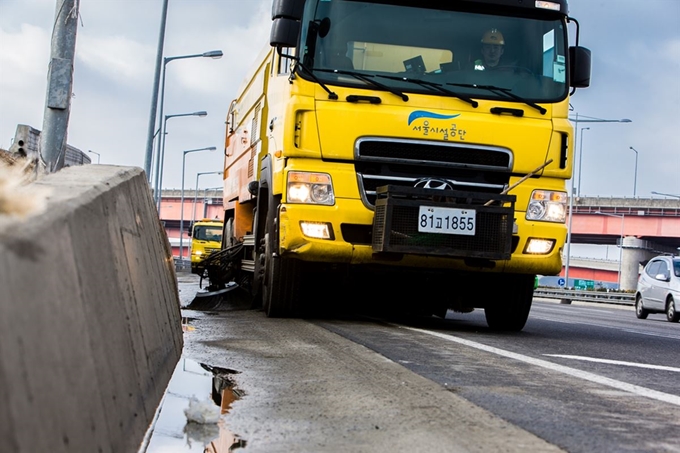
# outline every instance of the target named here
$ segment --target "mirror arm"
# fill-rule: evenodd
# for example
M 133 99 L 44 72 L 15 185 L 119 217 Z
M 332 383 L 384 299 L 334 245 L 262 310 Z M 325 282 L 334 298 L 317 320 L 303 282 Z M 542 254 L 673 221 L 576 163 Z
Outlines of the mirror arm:
M 574 18 L 569 16 L 567 18 L 567 22 L 574 22 L 576 25 L 576 37 L 575 46 L 579 46 L 580 34 L 580 25 L 578 21 Z
M 276 49 L 279 56 L 282 57 L 288 58 L 296 62 L 299 62 L 299 58 L 296 56 L 286 54 L 282 53 L 283 46 L 277 46 Z

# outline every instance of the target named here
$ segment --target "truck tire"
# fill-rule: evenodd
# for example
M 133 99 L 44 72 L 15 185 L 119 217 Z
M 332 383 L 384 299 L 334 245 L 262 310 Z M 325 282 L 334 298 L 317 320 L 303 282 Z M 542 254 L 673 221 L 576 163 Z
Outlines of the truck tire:
M 500 289 L 496 294 L 495 300 L 488 301 L 489 305 L 485 309 L 485 315 L 487 323 L 490 329 L 497 331 L 517 332 L 522 330 L 525 325 L 528 318 L 532 303 L 534 288 L 535 275 L 513 275 L 502 278 L 503 285 L 499 285 Z
M 264 240 L 264 274 L 262 284 L 262 299 L 264 311 L 268 317 L 287 317 L 296 314 L 300 305 L 302 272 L 302 262 L 295 259 L 279 257 L 275 252 L 278 248 L 278 218 L 274 215 L 274 219 L 267 222 Z

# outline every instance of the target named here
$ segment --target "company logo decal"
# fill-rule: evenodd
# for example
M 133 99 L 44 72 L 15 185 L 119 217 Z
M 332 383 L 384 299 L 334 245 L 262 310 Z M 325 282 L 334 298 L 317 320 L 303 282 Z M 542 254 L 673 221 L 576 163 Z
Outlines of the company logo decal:
M 461 128 L 455 121 L 449 121 L 461 116 L 461 114 L 453 114 L 447 115 L 421 110 L 417 110 L 410 113 L 408 120 L 408 125 L 415 134 L 425 137 L 438 139 L 446 141 L 465 141 L 467 132 L 464 128 Z M 422 119 L 424 121 L 413 124 L 415 122 Z
M 409 127 L 415 120 L 422 118 L 431 119 L 452 119 L 460 116 L 460 114 L 448 115 L 444 115 L 426 111 L 418 110 L 420 111 L 413 111 L 409 116 L 408 123 Z

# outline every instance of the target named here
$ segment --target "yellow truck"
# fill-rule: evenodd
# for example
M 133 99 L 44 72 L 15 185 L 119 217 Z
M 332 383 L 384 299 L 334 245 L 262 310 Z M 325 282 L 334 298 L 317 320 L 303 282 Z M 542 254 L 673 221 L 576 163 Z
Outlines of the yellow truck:
M 195 274 L 204 275 L 205 265 L 204 260 L 211 254 L 222 249 L 223 222 L 218 220 L 204 219 L 194 223 L 191 230 L 191 248 L 190 252 L 191 272 Z
M 578 45 L 578 23 L 567 15 L 567 1 L 465 0 L 438 1 L 408 0 L 274 0 L 270 46 L 264 49 L 228 111 L 224 169 L 225 247 L 242 247 L 235 277 L 259 297 L 268 316 L 297 315 L 305 304 L 321 304 L 349 278 L 355 278 L 351 298 L 361 298 L 368 289 L 381 287 L 375 296 L 429 315 L 483 308 L 490 329 L 521 331 L 529 315 L 536 275 L 555 275 L 562 269 L 561 255 L 566 236 L 567 196 L 564 183 L 572 176 L 573 130 L 568 118 L 570 94 L 590 84 L 591 51 Z M 322 276 L 329 281 L 307 295 L 306 290 Z M 568 47 L 569 31 L 576 36 L 576 46 Z

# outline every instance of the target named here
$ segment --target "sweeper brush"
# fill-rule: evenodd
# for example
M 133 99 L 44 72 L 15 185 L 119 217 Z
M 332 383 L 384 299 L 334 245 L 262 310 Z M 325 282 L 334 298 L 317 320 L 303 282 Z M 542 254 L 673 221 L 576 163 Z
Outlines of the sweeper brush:
M 198 268 L 201 276 L 200 285 L 202 290 L 198 292 L 190 304 L 184 308 L 195 310 L 222 310 L 231 308 L 235 305 L 242 306 L 248 298 L 248 292 L 241 287 L 236 281 L 239 274 L 242 252 L 244 247 L 242 243 L 238 243 L 230 247 L 211 254 L 199 263 Z M 203 289 L 203 280 L 207 277 L 208 285 Z

